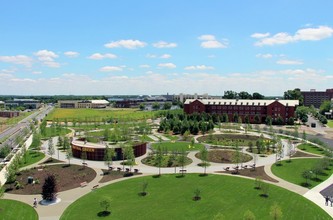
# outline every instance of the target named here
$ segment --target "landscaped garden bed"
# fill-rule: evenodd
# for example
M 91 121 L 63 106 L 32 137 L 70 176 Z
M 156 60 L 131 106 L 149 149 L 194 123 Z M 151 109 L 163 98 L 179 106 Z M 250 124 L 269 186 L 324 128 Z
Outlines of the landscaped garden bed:
M 58 164 L 60 165 L 45 166 L 22 171 L 17 176 L 15 181 L 11 183 L 7 183 L 4 185 L 5 191 L 9 193 L 29 195 L 32 194 L 39 194 L 42 192 L 42 188 L 44 181 L 48 174 L 53 174 L 57 177 L 58 189 L 59 192 L 75 188 L 80 187 L 80 183 L 85 182 L 89 182 L 93 180 L 96 176 L 96 172 L 92 168 L 75 165 L 71 165 L 69 166 L 65 164 Z M 28 178 L 32 177 L 35 183 L 28 183 Z
M 250 177 L 253 178 L 262 178 L 260 179 L 268 181 L 273 182 L 278 182 L 278 181 L 266 174 L 265 169 L 264 171 L 264 166 L 260 166 L 260 167 L 251 168 L 249 167 L 245 169 L 242 169 L 238 170 L 237 175 Z M 216 172 L 219 173 L 230 173 L 233 171 L 219 171 L 221 172 Z
M 161 165 L 160 167 L 178 167 L 182 166 L 179 161 L 179 156 L 171 154 L 167 154 L 162 156 Z M 158 167 L 158 163 L 155 155 L 150 155 L 143 159 L 141 162 L 146 165 Z M 186 157 L 185 156 L 185 161 L 184 166 L 186 166 L 192 163 L 192 161 L 190 158 Z
M 129 172 L 120 171 L 112 170 L 114 171 L 106 170 L 102 170 L 104 175 L 103 176 L 99 183 L 103 183 L 118 179 L 122 178 L 127 176 L 127 175 Z M 143 173 L 137 172 L 131 172 L 131 175 L 128 175 L 129 176 L 137 175 L 141 175 Z
M 237 157 L 239 163 L 244 162 L 244 163 L 249 161 L 252 160 L 252 156 L 249 155 L 244 153 L 238 152 L 239 154 L 238 156 L 234 155 L 236 154 L 236 151 L 232 150 L 209 150 L 208 153 L 208 160 L 209 162 L 220 163 L 233 163 L 237 162 Z M 195 156 L 200 159 L 200 153 L 197 153 Z

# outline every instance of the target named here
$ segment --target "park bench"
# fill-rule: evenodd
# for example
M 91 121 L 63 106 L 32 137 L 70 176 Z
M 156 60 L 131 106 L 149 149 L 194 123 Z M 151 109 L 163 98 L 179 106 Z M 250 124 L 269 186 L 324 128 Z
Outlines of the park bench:
M 128 168 L 126 168 L 126 172 L 129 172 L 131 170 Z
M 95 185 L 95 187 L 94 185 L 92 189 L 96 189 L 100 186 L 99 185 Z
M 81 164 L 84 166 L 88 166 L 88 164 L 84 162 Z
M 139 169 L 134 169 L 134 172 L 137 173 L 139 172 Z
M 112 171 L 114 168 L 111 166 L 107 167 L 110 168 L 108 169 Z
M 80 185 L 82 187 L 84 187 L 88 185 L 89 184 L 85 181 L 83 182 L 81 182 Z
M 239 168 L 239 166 L 235 166 L 234 168 L 233 166 L 233 169 L 238 170 Z
M 242 166 L 243 169 L 246 169 L 247 167 L 247 165 Z
M 224 171 L 229 171 L 230 167 L 226 167 L 222 169 L 226 170 Z
M 256 165 L 257 164 L 254 164 L 249 166 L 254 169 L 255 169 Z
M 179 170 L 180 171 L 178 172 L 183 174 L 187 172 L 187 170 L 183 169 Z
M 117 170 L 119 172 L 123 169 L 118 167 Z

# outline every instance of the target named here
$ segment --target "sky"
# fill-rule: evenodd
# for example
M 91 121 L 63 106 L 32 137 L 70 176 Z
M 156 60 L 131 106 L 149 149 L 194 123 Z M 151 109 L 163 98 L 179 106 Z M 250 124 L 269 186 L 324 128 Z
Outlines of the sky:
M 119 1 L 111 0 L 90 1 L 86 0 L 59 0 L 55 1 L 35 0 L 24 1 L 12 0 L 0 0 L 0 95 L 132 95 L 176 94 L 180 93 L 222 95 L 226 90 L 256 92 L 269 96 L 282 96 L 284 91 L 296 88 L 303 90 L 315 89 L 321 91 L 333 87 L 333 0 L 274 0 L 195 0 L 191 1 L 169 0 L 123 0 Z

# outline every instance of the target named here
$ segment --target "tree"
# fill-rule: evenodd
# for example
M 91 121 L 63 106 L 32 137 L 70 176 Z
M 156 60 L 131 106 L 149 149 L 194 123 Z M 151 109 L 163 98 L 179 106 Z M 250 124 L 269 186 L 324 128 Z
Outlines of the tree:
M 200 157 L 202 161 L 202 165 L 204 168 L 204 174 L 202 175 L 206 175 L 206 170 L 207 166 L 211 165 L 208 162 L 208 151 L 206 147 L 204 145 L 200 152 Z
M 331 109 L 331 101 L 326 100 L 328 101 L 323 101 L 321 105 L 320 106 L 319 110 L 320 114 L 324 115 L 326 113 L 324 112 L 329 112 Z
M 265 96 L 257 92 L 255 92 L 252 94 L 252 98 L 255 100 L 260 100 L 265 98 Z
M 110 130 L 107 128 L 105 128 L 103 133 L 103 137 L 104 141 L 108 141 L 110 137 Z
M 14 166 L 12 162 L 11 164 L 6 166 L 6 170 L 5 177 L 8 183 L 11 183 L 15 181 L 16 179 L 16 174 L 17 170 L 15 164 Z
M 115 152 L 113 148 L 112 150 L 108 145 L 107 143 L 105 146 L 104 156 L 104 160 L 105 164 L 109 170 L 110 168 L 110 167 L 112 163 L 113 157 L 115 156 Z
M 60 150 L 58 149 L 63 148 L 63 138 L 60 136 L 59 136 L 57 141 L 57 145 L 55 146 L 57 146 L 57 150 Z
M 57 192 L 58 194 L 57 181 L 55 175 L 51 174 L 49 174 L 45 179 L 45 181 L 42 188 L 42 198 L 45 200 L 50 201 L 54 201 L 56 198 Z
M 48 141 L 48 153 L 50 156 L 52 161 L 53 158 L 52 158 L 55 152 L 55 151 L 52 138 L 51 137 Z
M 71 149 L 67 149 L 66 152 L 66 159 L 68 160 L 68 164 L 70 167 L 70 161 L 73 156 L 72 151 Z
M 142 112 L 145 108 L 145 104 L 144 103 L 140 103 L 139 108 Z
M 148 183 L 147 181 L 143 181 L 141 187 L 142 185 L 142 190 L 140 194 L 143 196 L 147 195 L 147 191 Z
M 306 181 L 304 185 L 307 186 L 309 186 L 308 180 L 312 178 L 313 174 L 311 170 L 306 170 L 302 172 L 302 177 L 305 178 Z
M 63 139 L 63 150 L 66 150 L 70 148 L 70 141 L 68 137 L 66 135 Z
M 302 137 L 304 143 L 305 143 L 307 139 L 307 135 L 305 131 L 306 130 L 303 130 Z
M 241 160 L 241 156 L 240 149 L 238 145 L 238 142 L 236 142 L 236 146 L 235 146 L 232 158 L 232 162 L 237 164 L 235 165 L 238 166 Z
M 86 151 L 82 151 L 81 154 L 82 165 L 85 167 L 85 162 L 87 158 L 87 152 Z
M 237 97 L 237 92 L 229 90 L 228 91 L 224 91 L 223 99 L 236 99 Z
M 103 210 L 103 215 L 106 216 L 104 215 L 108 215 L 111 213 L 107 210 L 110 208 L 110 200 L 108 199 L 104 199 L 100 201 L 100 205 Z
M 246 220 L 255 220 L 255 215 L 253 214 L 254 213 L 249 210 L 247 210 L 244 214 L 244 215 L 243 219 Z
M 153 110 L 159 110 L 160 108 L 160 103 L 156 102 L 155 101 L 152 105 Z
M 289 162 L 291 162 L 291 157 L 293 153 L 293 145 L 291 140 L 289 139 L 288 138 L 287 147 L 289 159 Z
M 165 110 L 167 110 L 171 109 L 172 105 L 173 104 L 169 102 L 165 102 L 163 106 L 164 111 Z
M 282 211 L 278 204 L 276 203 L 274 203 L 273 206 L 270 207 L 270 216 L 275 220 L 281 219 L 283 215 L 282 212 Z
M 298 88 L 293 89 L 295 90 L 288 90 L 284 92 L 284 94 L 283 98 L 287 100 L 299 100 L 299 105 L 302 106 L 303 106 L 304 97 L 303 96 L 301 93 L 301 90 Z
M 252 99 L 252 95 L 245 91 L 242 91 L 238 93 L 238 97 L 241 99 Z
M 158 176 L 161 176 L 161 168 L 163 160 L 163 154 L 162 149 L 160 145 L 161 144 L 159 144 L 156 150 L 155 157 L 155 164 L 158 166 L 159 172 Z
M 183 171 L 184 169 L 184 168 L 186 161 L 186 152 L 183 148 L 180 152 L 180 156 L 179 154 L 178 159 L 179 166 L 180 166 Z M 184 176 L 184 172 L 182 172 L 182 176 Z

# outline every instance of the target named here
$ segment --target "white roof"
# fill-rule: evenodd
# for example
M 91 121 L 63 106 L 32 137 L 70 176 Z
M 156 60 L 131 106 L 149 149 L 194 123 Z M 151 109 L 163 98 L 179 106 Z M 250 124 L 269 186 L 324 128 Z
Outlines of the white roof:
M 96 104 L 108 104 L 110 103 L 106 100 L 91 100 L 91 103 Z
M 276 101 L 280 103 L 285 106 L 287 105 L 290 106 L 295 106 L 299 105 L 299 101 L 297 100 L 258 100 L 240 99 L 187 99 L 184 104 L 189 104 L 194 101 L 197 100 L 204 104 L 205 105 L 242 105 L 247 106 L 245 105 L 254 106 L 266 106 Z
M 4 104 L 4 102 L 2 101 L 0 101 L 0 104 Z

